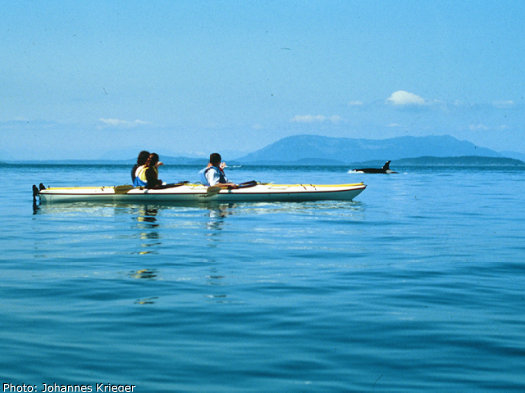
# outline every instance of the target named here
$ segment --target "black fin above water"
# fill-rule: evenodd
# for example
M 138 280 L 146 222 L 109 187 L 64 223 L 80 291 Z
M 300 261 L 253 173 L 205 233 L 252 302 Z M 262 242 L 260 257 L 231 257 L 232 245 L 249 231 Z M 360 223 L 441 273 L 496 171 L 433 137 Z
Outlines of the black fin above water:
M 386 162 L 382 168 L 357 168 L 353 170 L 357 172 L 368 173 L 381 173 L 386 174 L 393 173 L 397 173 L 397 172 L 390 170 L 390 165 L 391 161 L 390 160 Z

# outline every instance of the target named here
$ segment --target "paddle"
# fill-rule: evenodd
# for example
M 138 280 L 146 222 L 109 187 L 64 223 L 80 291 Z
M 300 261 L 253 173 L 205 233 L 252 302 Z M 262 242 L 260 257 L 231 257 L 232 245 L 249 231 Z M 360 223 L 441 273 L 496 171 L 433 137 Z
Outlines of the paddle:
M 178 187 L 189 183 L 189 181 L 180 181 L 182 182 L 175 183 L 171 183 L 163 185 L 161 185 L 154 188 L 156 189 L 162 189 Z
M 36 206 L 36 203 L 37 197 L 39 194 L 39 190 L 36 185 L 34 185 L 32 186 L 33 194 L 33 205 Z
M 207 193 L 202 196 L 207 197 L 213 196 L 219 193 L 223 188 L 219 186 L 209 186 L 207 189 Z
M 237 187 L 228 186 L 226 187 L 222 187 L 217 185 L 213 186 L 209 186 L 206 193 L 203 197 L 209 197 L 217 194 L 223 189 L 230 189 L 228 190 L 234 189 L 247 188 L 255 186 L 258 184 L 257 181 L 253 180 L 252 181 L 244 182 L 237 185 Z
M 238 187 L 236 188 L 247 188 L 255 186 L 259 183 L 258 182 L 254 180 L 246 182 L 245 182 L 238 184 Z
M 130 190 L 134 188 L 134 186 L 132 185 L 120 185 L 118 186 L 114 186 L 114 193 L 117 194 L 125 194 Z
M 117 194 L 126 194 L 129 190 L 136 188 L 132 185 L 120 185 L 118 186 L 114 186 L 114 193 Z M 157 189 L 161 189 L 172 188 L 184 185 L 190 182 L 188 181 L 182 181 L 182 182 L 166 184 L 154 188 Z

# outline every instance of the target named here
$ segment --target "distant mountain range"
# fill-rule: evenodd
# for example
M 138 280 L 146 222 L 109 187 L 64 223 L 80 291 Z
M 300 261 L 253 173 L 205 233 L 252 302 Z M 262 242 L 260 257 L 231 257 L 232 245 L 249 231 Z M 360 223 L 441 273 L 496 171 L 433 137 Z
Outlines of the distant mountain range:
M 401 137 L 378 140 L 357 138 L 339 138 L 311 135 L 297 135 L 283 138 L 257 151 L 233 160 L 225 157 L 228 164 L 261 165 L 352 165 L 365 164 L 382 165 L 385 161 L 390 160 L 396 165 L 524 165 L 525 155 L 510 153 L 503 154 L 487 148 L 479 147 L 468 141 L 462 141 L 450 136 Z M 112 164 L 133 165 L 135 158 L 131 158 L 127 160 L 75 160 L 47 161 L 31 161 L 31 163 L 48 164 Z M 161 161 L 169 165 L 206 165 L 208 158 L 182 157 L 174 157 L 166 156 L 161 154 Z
M 443 166 L 482 167 L 494 166 L 517 167 L 521 167 L 525 168 L 525 162 L 517 159 L 502 157 L 470 156 L 446 157 L 439 157 L 426 156 L 422 157 L 401 159 L 395 161 L 395 166 L 401 167 L 418 166 L 430 166 L 434 167 Z M 379 167 L 384 163 L 379 163 Z
M 497 157 L 503 157 L 500 153 L 490 149 L 479 147 L 467 141 L 462 141 L 450 136 L 401 137 L 379 140 L 347 138 L 337 138 L 309 135 L 299 135 L 284 138 L 257 151 L 236 160 L 243 163 L 262 164 L 278 163 L 282 164 L 291 163 L 295 164 L 304 163 L 317 164 L 321 163 L 348 164 L 377 160 L 382 161 L 425 156 L 442 157 L 474 156 Z

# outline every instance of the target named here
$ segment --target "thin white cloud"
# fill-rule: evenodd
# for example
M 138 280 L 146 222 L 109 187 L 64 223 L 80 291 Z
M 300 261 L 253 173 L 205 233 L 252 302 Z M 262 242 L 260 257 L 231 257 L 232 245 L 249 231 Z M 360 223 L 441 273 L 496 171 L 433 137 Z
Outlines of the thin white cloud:
M 322 122 L 326 120 L 326 117 L 322 115 L 295 115 L 291 120 L 292 122 L 303 123 L 307 123 Z
M 426 104 L 425 99 L 413 93 L 408 92 L 403 90 L 399 90 L 391 94 L 391 96 L 387 98 L 387 102 L 393 105 L 398 106 L 422 106 Z
M 469 129 L 472 131 L 484 131 L 489 130 L 489 127 L 487 125 L 479 123 L 480 124 L 473 124 L 469 125 Z
M 363 102 L 358 100 L 353 100 L 348 103 L 349 106 L 362 106 L 363 104 Z
M 130 128 L 137 127 L 143 125 L 149 124 L 148 122 L 141 120 L 137 119 L 132 121 L 113 118 L 100 118 L 99 120 L 104 126 L 113 127 L 119 127 Z
M 509 129 L 510 128 L 507 124 L 503 124 L 496 126 L 492 126 L 492 127 L 482 123 L 477 123 L 479 124 L 470 124 L 469 126 L 469 130 L 472 131 L 505 131 Z
M 511 108 L 515 106 L 515 104 L 513 100 L 501 100 L 499 101 L 494 101 L 493 104 L 494 107 L 502 109 Z
M 321 123 L 326 122 L 337 123 L 341 121 L 341 117 L 337 115 L 330 116 L 320 115 L 295 115 L 291 120 L 291 122 L 300 123 Z

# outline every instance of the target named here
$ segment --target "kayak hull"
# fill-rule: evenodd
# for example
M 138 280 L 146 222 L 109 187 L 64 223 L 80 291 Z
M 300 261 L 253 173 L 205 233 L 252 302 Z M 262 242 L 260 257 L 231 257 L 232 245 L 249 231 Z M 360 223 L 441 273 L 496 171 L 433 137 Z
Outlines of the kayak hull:
M 148 189 L 132 188 L 126 189 L 126 186 L 78 187 L 47 188 L 39 191 L 40 201 L 44 203 L 97 202 L 216 202 L 263 202 L 288 201 L 293 202 L 331 200 L 342 200 L 351 201 L 367 187 L 362 183 L 355 184 L 327 185 L 295 184 L 289 185 L 259 184 L 253 187 L 229 190 L 225 189 L 211 191 L 207 186 L 192 184 L 169 188 L 159 189 Z

